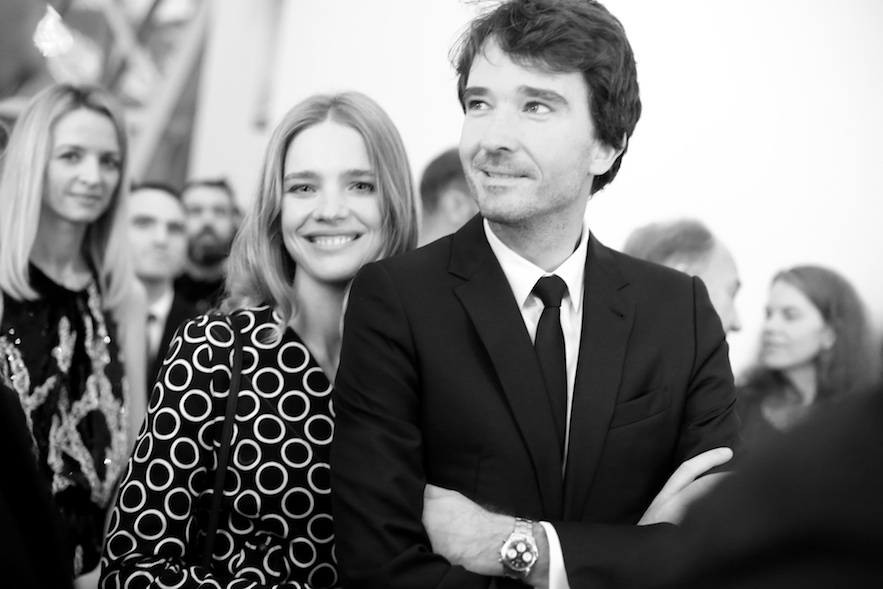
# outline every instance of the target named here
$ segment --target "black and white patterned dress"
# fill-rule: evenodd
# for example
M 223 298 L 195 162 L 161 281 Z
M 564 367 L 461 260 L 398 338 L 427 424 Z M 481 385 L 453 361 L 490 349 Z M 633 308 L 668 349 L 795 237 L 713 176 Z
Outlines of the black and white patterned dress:
M 289 327 L 278 342 L 271 338 L 279 319 L 268 306 L 237 311 L 230 317 L 242 336 L 244 347 L 242 376 L 225 490 L 211 573 L 199 566 L 212 493 L 219 438 L 229 390 L 233 333 L 224 315 L 203 315 L 182 325 L 172 340 L 150 398 L 147 418 L 123 478 L 117 503 L 113 510 L 103 558 L 102 587 L 299 587 L 322 588 L 339 586 L 330 505 L 329 447 L 333 434 L 331 384 L 297 334 Z

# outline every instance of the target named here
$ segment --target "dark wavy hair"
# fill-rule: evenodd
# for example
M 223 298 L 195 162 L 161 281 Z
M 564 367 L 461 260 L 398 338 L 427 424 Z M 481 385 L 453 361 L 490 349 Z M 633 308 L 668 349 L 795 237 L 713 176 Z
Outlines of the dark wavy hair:
M 815 360 L 817 372 L 817 389 L 816 402 L 829 400 L 853 393 L 863 391 L 880 381 L 881 373 L 879 350 L 875 343 L 865 307 L 854 287 L 839 273 L 824 267 L 808 265 L 784 270 L 775 275 L 772 282 L 782 281 L 796 288 L 808 298 L 821 314 L 825 322 L 834 331 L 835 339 L 831 348 L 820 353 Z M 782 375 L 759 365 L 750 372 L 747 385 L 768 389 L 773 383 L 784 384 Z
M 597 138 L 613 148 L 624 150 L 607 172 L 594 178 L 592 189 L 593 194 L 611 182 L 618 171 L 641 112 L 641 108 L 634 55 L 621 23 L 601 4 L 593 0 L 510 0 L 472 21 L 452 51 L 451 59 L 458 74 L 458 96 L 462 106 L 469 73 L 475 57 L 482 52 L 488 39 L 493 39 L 508 56 L 517 62 L 529 65 L 538 65 L 557 73 L 578 72 L 583 75 L 589 90 L 589 107 Z

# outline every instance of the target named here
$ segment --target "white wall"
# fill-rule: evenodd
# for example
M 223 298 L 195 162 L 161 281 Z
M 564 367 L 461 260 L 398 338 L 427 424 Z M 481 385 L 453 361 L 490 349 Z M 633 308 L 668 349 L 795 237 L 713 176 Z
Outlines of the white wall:
M 591 229 L 607 244 L 619 248 L 633 227 L 652 221 L 687 215 L 701 218 L 728 243 L 740 265 L 744 286 L 737 303 L 746 328 L 730 338 L 736 372 L 749 363 L 760 326 L 768 281 L 776 270 L 797 263 L 821 263 L 839 270 L 855 284 L 870 308 L 877 326 L 883 326 L 883 270 L 877 256 L 883 249 L 883 70 L 878 59 L 883 53 L 883 3 L 876 0 L 746 0 L 736 3 L 719 0 L 607 0 L 606 4 L 625 26 L 637 57 L 644 112 L 618 178 L 589 205 Z M 314 2 L 217 0 L 215 35 L 209 48 L 194 153 L 194 174 L 227 172 L 243 195 L 251 193 L 267 131 L 286 109 L 311 92 L 353 88 L 375 97 L 397 123 L 410 154 L 416 179 L 430 158 L 458 141 L 462 115 L 456 100 L 455 77 L 447 59 L 448 49 L 476 8 L 454 0 L 325 0 Z M 279 22 L 275 63 L 262 57 L 260 46 L 269 42 L 270 22 Z M 258 81 L 261 64 L 271 63 L 270 84 Z M 264 130 L 253 125 L 262 112 L 270 123 Z

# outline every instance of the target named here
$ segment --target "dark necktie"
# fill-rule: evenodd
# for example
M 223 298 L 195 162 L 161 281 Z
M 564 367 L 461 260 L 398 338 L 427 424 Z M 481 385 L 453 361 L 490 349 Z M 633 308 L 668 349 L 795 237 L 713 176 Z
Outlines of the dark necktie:
M 148 313 L 147 318 L 147 346 L 148 364 L 152 364 L 156 361 L 158 352 L 159 342 L 154 333 L 156 324 L 158 320 L 157 316 L 152 313 Z
M 560 277 L 554 275 L 540 278 L 532 292 L 541 299 L 545 307 L 539 320 L 535 341 L 535 350 L 540 364 L 555 422 L 562 458 L 565 446 L 567 394 L 565 343 L 560 321 L 560 305 L 568 287 Z

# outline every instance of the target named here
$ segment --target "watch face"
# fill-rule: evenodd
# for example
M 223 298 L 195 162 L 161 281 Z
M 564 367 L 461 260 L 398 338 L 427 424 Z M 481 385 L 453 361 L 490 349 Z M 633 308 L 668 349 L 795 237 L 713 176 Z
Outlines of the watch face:
M 535 561 L 537 557 L 537 550 L 532 539 L 524 536 L 513 534 L 504 545 L 501 550 L 501 554 L 504 565 L 508 568 L 517 572 L 528 571 Z

